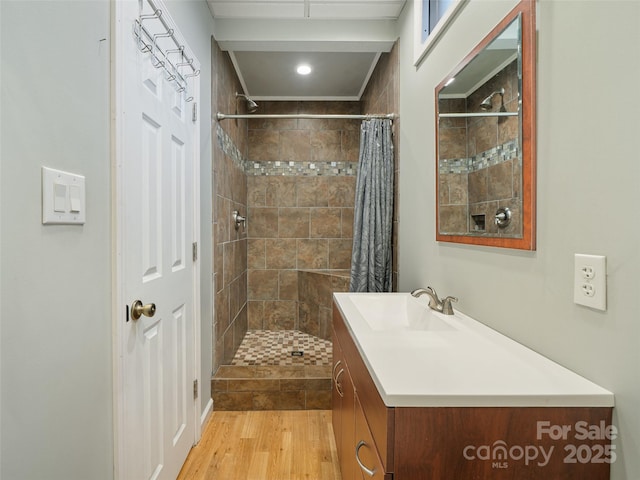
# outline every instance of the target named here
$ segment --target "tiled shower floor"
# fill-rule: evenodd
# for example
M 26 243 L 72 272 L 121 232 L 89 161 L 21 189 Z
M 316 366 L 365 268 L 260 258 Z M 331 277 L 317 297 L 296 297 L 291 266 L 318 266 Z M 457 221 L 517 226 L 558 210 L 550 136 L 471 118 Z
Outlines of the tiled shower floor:
M 332 360 L 332 345 L 330 341 L 326 340 L 294 330 L 271 331 L 267 330 L 248 330 L 231 364 L 238 366 L 263 365 L 283 365 L 287 366 L 304 365 L 314 366 L 330 365 Z M 292 352 L 302 352 L 302 356 L 292 355 Z

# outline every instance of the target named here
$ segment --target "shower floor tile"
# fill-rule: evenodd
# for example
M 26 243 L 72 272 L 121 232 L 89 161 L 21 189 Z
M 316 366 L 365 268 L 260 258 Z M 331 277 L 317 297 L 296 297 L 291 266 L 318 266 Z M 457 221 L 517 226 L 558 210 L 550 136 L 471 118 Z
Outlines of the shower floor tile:
M 265 330 L 248 330 L 231 364 L 237 366 L 260 365 L 330 365 L 332 360 L 332 346 L 331 341 L 323 339 L 294 330 L 273 331 Z M 293 352 L 302 352 L 301 356 L 291 354 Z

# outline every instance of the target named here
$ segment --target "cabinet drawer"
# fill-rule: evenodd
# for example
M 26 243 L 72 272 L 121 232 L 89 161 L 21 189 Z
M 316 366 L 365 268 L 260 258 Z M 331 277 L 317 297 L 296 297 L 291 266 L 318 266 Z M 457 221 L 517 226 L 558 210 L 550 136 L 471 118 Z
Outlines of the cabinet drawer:
M 393 476 L 385 472 L 381 459 L 365 417 L 356 393 L 355 408 L 355 445 L 353 454 L 357 465 L 358 473 L 355 478 L 366 480 L 391 480 Z

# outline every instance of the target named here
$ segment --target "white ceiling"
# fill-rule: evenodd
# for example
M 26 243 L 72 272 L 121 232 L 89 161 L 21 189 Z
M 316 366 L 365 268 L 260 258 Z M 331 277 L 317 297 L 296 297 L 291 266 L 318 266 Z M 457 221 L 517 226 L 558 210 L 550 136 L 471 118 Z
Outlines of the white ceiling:
M 282 97 L 313 100 L 318 99 L 343 99 L 358 100 L 370 76 L 370 72 L 380 54 L 373 52 L 275 52 L 253 51 L 235 51 L 234 56 L 234 63 L 242 75 L 243 81 L 251 97 L 257 99 L 274 99 Z M 309 75 L 301 76 L 296 73 L 296 67 L 300 64 L 310 65 L 313 69 Z
M 395 21 L 401 12 L 406 0 L 207 0 L 215 22 L 215 37 L 222 49 L 228 51 L 246 94 L 256 100 L 359 100 L 381 53 L 391 49 L 396 39 Z M 294 71 L 299 63 L 306 63 L 312 67 L 311 75 L 301 76 Z
M 332 20 L 349 18 L 358 20 L 363 19 L 379 19 L 383 18 L 392 19 L 397 18 L 404 5 L 405 0 L 207 0 L 214 17 L 219 18 L 257 18 L 264 19 L 303 18 L 326 19 Z

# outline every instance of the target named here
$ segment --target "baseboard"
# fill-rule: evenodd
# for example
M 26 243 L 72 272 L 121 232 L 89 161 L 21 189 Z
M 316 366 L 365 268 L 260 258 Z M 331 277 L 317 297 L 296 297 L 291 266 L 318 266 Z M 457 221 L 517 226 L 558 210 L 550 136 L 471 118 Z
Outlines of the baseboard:
M 201 426 L 204 430 L 204 427 L 209 419 L 213 410 L 213 400 L 214 399 L 210 398 L 201 415 L 200 419 L 201 423 Z

